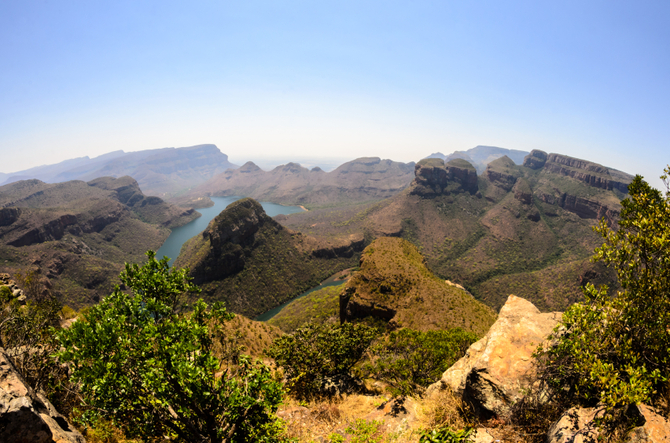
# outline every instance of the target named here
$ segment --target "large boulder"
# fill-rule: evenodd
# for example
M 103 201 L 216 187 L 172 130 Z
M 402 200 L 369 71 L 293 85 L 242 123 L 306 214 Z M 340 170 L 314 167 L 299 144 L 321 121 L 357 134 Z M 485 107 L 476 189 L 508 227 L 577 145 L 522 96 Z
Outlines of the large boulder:
M 44 396 L 33 391 L 23 379 L 6 356 L 4 349 L 0 348 L 0 441 L 7 443 L 21 443 L 25 442 L 46 443 L 85 443 L 84 437 L 73 427 L 65 419 Z
M 463 357 L 444 373 L 441 380 L 429 387 L 427 395 L 433 395 L 436 391 L 449 387 L 474 407 L 475 411 L 483 418 L 502 417 L 508 415 L 512 404 L 522 398 L 524 390 L 529 387 L 534 374 L 532 355 L 538 345 L 544 341 L 559 321 L 561 313 L 541 313 L 531 302 L 511 294 L 500 312 L 497 320 L 491 327 L 486 336 L 472 345 Z

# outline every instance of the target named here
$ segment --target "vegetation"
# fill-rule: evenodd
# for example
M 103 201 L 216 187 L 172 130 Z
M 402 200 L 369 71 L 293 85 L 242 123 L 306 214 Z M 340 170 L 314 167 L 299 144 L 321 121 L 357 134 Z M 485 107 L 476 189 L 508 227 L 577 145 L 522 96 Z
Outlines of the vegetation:
M 168 435 L 187 441 L 219 442 L 224 441 L 275 441 L 280 430 L 274 414 L 282 397 L 282 386 L 272 378 L 269 368 L 246 357 L 240 357 L 237 365 L 220 361 L 213 356 L 214 335 L 222 322 L 233 317 L 219 304 L 209 307 L 201 300 L 190 307 L 183 302 L 187 293 L 197 293 L 199 289 L 190 282 L 187 269 L 169 269 L 167 258 L 157 261 L 153 252 L 149 250 L 147 263 L 142 266 L 127 264 L 120 277 L 129 294 L 118 287 L 99 304 L 90 308 L 81 319 L 58 335 L 63 348 L 58 354 L 60 359 L 71 364 L 73 381 L 78 382 L 86 407 L 81 419 L 84 423 L 94 423 L 99 419 L 112 420 L 118 424 L 132 437 L 154 438 Z
M 420 394 L 432 383 L 438 380 L 446 369 L 464 355 L 470 345 L 478 339 L 476 335 L 458 328 L 450 330 L 433 330 L 424 332 L 404 328 L 398 331 L 394 331 L 384 337 L 370 349 L 371 361 L 365 364 L 362 369 L 362 374 L 368 377 L 384 381 L 389 384 L 391 392 L 395 395 L 413 395 Z
M 279 337 L 267 351 L 267 355 L 275 360 L 276 364 L 283 368 L 289 392 L 297 398 L 306 399 L 335 394 L 329 391 L 327 384 L 340 383 L 351 384 L 351 371 L 378 333 L 376 329 L 360 324 L 345 323 L 340 325 L 326 325 L 310 324 L 297 330 L 292 334 Z
M 397 238 L 386 237 L 377 239 L 364 250 L 361 260 L 360 271 L 354 274 L 347 284 L 343 296 L 347 303 L 346 308 L 347 319 L 364 318 L 370 316 L 392 322 L 395 327 L 406 327 L 422 331 L 445 329 L 459 327 L 477 334 L 484 334 L 495 320 L 495 312 L 476 300 L 468 293 L 462 289 L 448 284 L 443 280 L 435 276 L 427 267 L 423 256 L 414 245 L 405 240 Z
M 670 375 L 670 271 L 670 192 L 663 193 L 651 187 L 638 175 L 629 186 L 629 198 L 624 200 L 618 229 L 612 229 L 603 221 L 595 229 L 605 238 L 605 243 L 597 250 L 593 260 L 599 260 L 615 270 L 621 289 L 612 297 L 607 296 L 605 288 L 596 289 L 592 284 L 585 288 L 586 302 L 575 304 L 564 313 L 561 327 L 552 335 L 553 342 L 538 352 L 542 378 L 559 403 L 575 403 L 589 405 L 600 403 L 606 406 L 605 421 L 613 422 L 621 406 L 642 403 L 658 404 L 664 400 L 665 388 Z M 662 178 L 667 188 L 669 167 Z
M 294 300 L 268 321 L 269 324 L 279 327 L 283 331 L 287 333 L 293 332 L 297 329 L 310 323 L 335 323 L 339 322 L 339 295 L 343 288 L 341 285 L 335 285 L 316 290 L 304 296 Z

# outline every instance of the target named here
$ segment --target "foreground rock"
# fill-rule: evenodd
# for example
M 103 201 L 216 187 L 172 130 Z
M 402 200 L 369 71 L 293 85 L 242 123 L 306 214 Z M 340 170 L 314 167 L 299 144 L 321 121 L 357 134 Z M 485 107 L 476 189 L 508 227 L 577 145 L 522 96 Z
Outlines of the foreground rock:
M 440 381 L 429 387 L 428 395 L 449 387 L 466 401 L 472 404 L 476 411 L 482 418 L 503 417 L 507 415 L 512 404 L 523 396 L 524 389 L 528 388 L 534 372 L 532 360 L 532 354 L 540 343 L 544 341 L 560 319 L 561 313 L 541 313 L 532 303 L 511 294 L 500 312 L 498 318 L 484 338 L 473 344 L 464 356 L 444 373 Z
M 71 426 L 63 416 L 57 412 L 53 406 L 44 396 L 33 391 L 16 371 L 12 364 L 8 359 L 3 349 L 0 348 L 0 441 L 7 443 L 35 442 L 40 443 L 84 443 L 85 439 L 75 428 Z

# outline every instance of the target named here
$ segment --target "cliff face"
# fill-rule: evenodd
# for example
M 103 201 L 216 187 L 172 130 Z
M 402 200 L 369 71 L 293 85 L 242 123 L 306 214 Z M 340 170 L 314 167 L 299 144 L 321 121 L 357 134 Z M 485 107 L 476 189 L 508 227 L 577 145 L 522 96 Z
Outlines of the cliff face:
M 542 156 L 546 156 L 546 161 L 541 167 L 550 172 L 571 177 L 587 184 L 590 186 L 607 190 L 617 190 L 625 194 L 628 192 L 627 188 L 633 177 L 616 170 L 618 176 L 622 176 L 626 180 L 621 180 L 612 176 L 609 168 L 598 164 L 567 156 L 558 154 L 547 154 L 541 151 L 534 151 L 524 160 L 524 164 L 537 165 L 536 159 Z M 538 169 L 537 167 L 529 166 Z
M 415 178 L 410 187 L 410 194 L 425 197 L 432 197 L 440 195 L 448 195 L 451 193 L 468 192 L 474 195 L 478 190 L 477 173 L 474 167 L 468 162 L 462 159 L 454 159 L 445 164 L 444 161 L 438 158 L 428 158 L 420 161 L 415 167 Z
M 517 179 L 521 174 L 519 167 L 510 159 L 506 156 L 504 156 L 488 164 L 487 168 L 485 172 L 486 176 L 491 183 L 505 191 L 510 191 L 513 187 Z
M 166 203 L 158 197 L 147 197 L 141 191 L 137 182 L 130 177 L 115 178 L 105 177 L 88 183 L 77 180 L 49 185 L 38 180 L 21 181 L 0 187 L 0 256 L 6 257 L 0 264 L 0 272 L 12 273 L 29 269 L 37 273 L 45 288 L 54 288 L 61 301 L 76 308 L 92 303 L 110 292 L 125 262 L 140 262 L 145 259 L 144 254 L 148 249 L 158 249 L 169 233 L 168 227 L 184 224 L 199 215 L 192 210 L 185 210 Z
M 316 285 L 332 274 L 355 264 L 357 255 L 362 250 L 364 243 L 363 236 L 355 236 L 346 241 L 335 243 L 320 241 L 286 229 L 267 215 L 260 204 L 253 199 L 247 198 L 234 202 L 212 220 L 205 231 L 187 242 L 175 263 L 176 267 L 189 267 L 196 284 L 202 285 L 204 297 L 211 301 L 224 301 L 229 310 L 251 317 L 261 314 L 283 303 Z

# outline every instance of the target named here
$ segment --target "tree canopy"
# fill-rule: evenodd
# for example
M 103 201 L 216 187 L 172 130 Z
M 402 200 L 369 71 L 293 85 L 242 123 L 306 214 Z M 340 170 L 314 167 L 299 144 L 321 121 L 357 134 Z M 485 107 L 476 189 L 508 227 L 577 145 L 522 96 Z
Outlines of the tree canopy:
M 219 303 L 210 307 L 201 300 L 190 306 L 185 304 L 186 294 L 198 294 L 199 289 L 191 283 L 187 269 L 169 269 L 167 257 L 156 261 L 154 252 L 149 251 L 146 265 L 127 264 L 119 277 L 127 290 L 117 286 L 115 290 L 59 336 L 63 349 L 59 354 L 60 359 L 71 363 L 74 380 L 78 382 L 85 402 L 84 420 L 111 419 L 123 427 L 129 436 L 152 437 L 172 436 L 182 441 L 202 442 L 241 441 L 276 441 L 277 425 L 275 413 L 283 393 L 281 385 L 272 378 L 268 368 L 245 357 L 240 358 L 239 364 L 226 364 L 213 355 L 213 334 L 219 324 L 233 317 Z
M 621 289 L 610 297 L 605 287 L 597 289 L 590 284 L 585 289 L 586 302 L 575 304 L 565 312 L 561 325 L 553 335 L 553 341 L 538 353 L 543 377 L 555 395 L 583 404 L 605 404 L 610 416 L 617 407 L 631 404 L 656 402 L 661 398 L 664 385 L 670 377 L 670 194 L 667 190 L 670 168 L 666 168 L 662 179 L 667 188 L 665 193 L 653 188 L 638 175 L 629 186 L 629 196 L 622 201 L 621 216 L 617 226 L 610 227 L 603 220 L 595 229 L 604 237 L 605 243 L 595 251 L 594 260 L 600 260 L 616 271 Z

